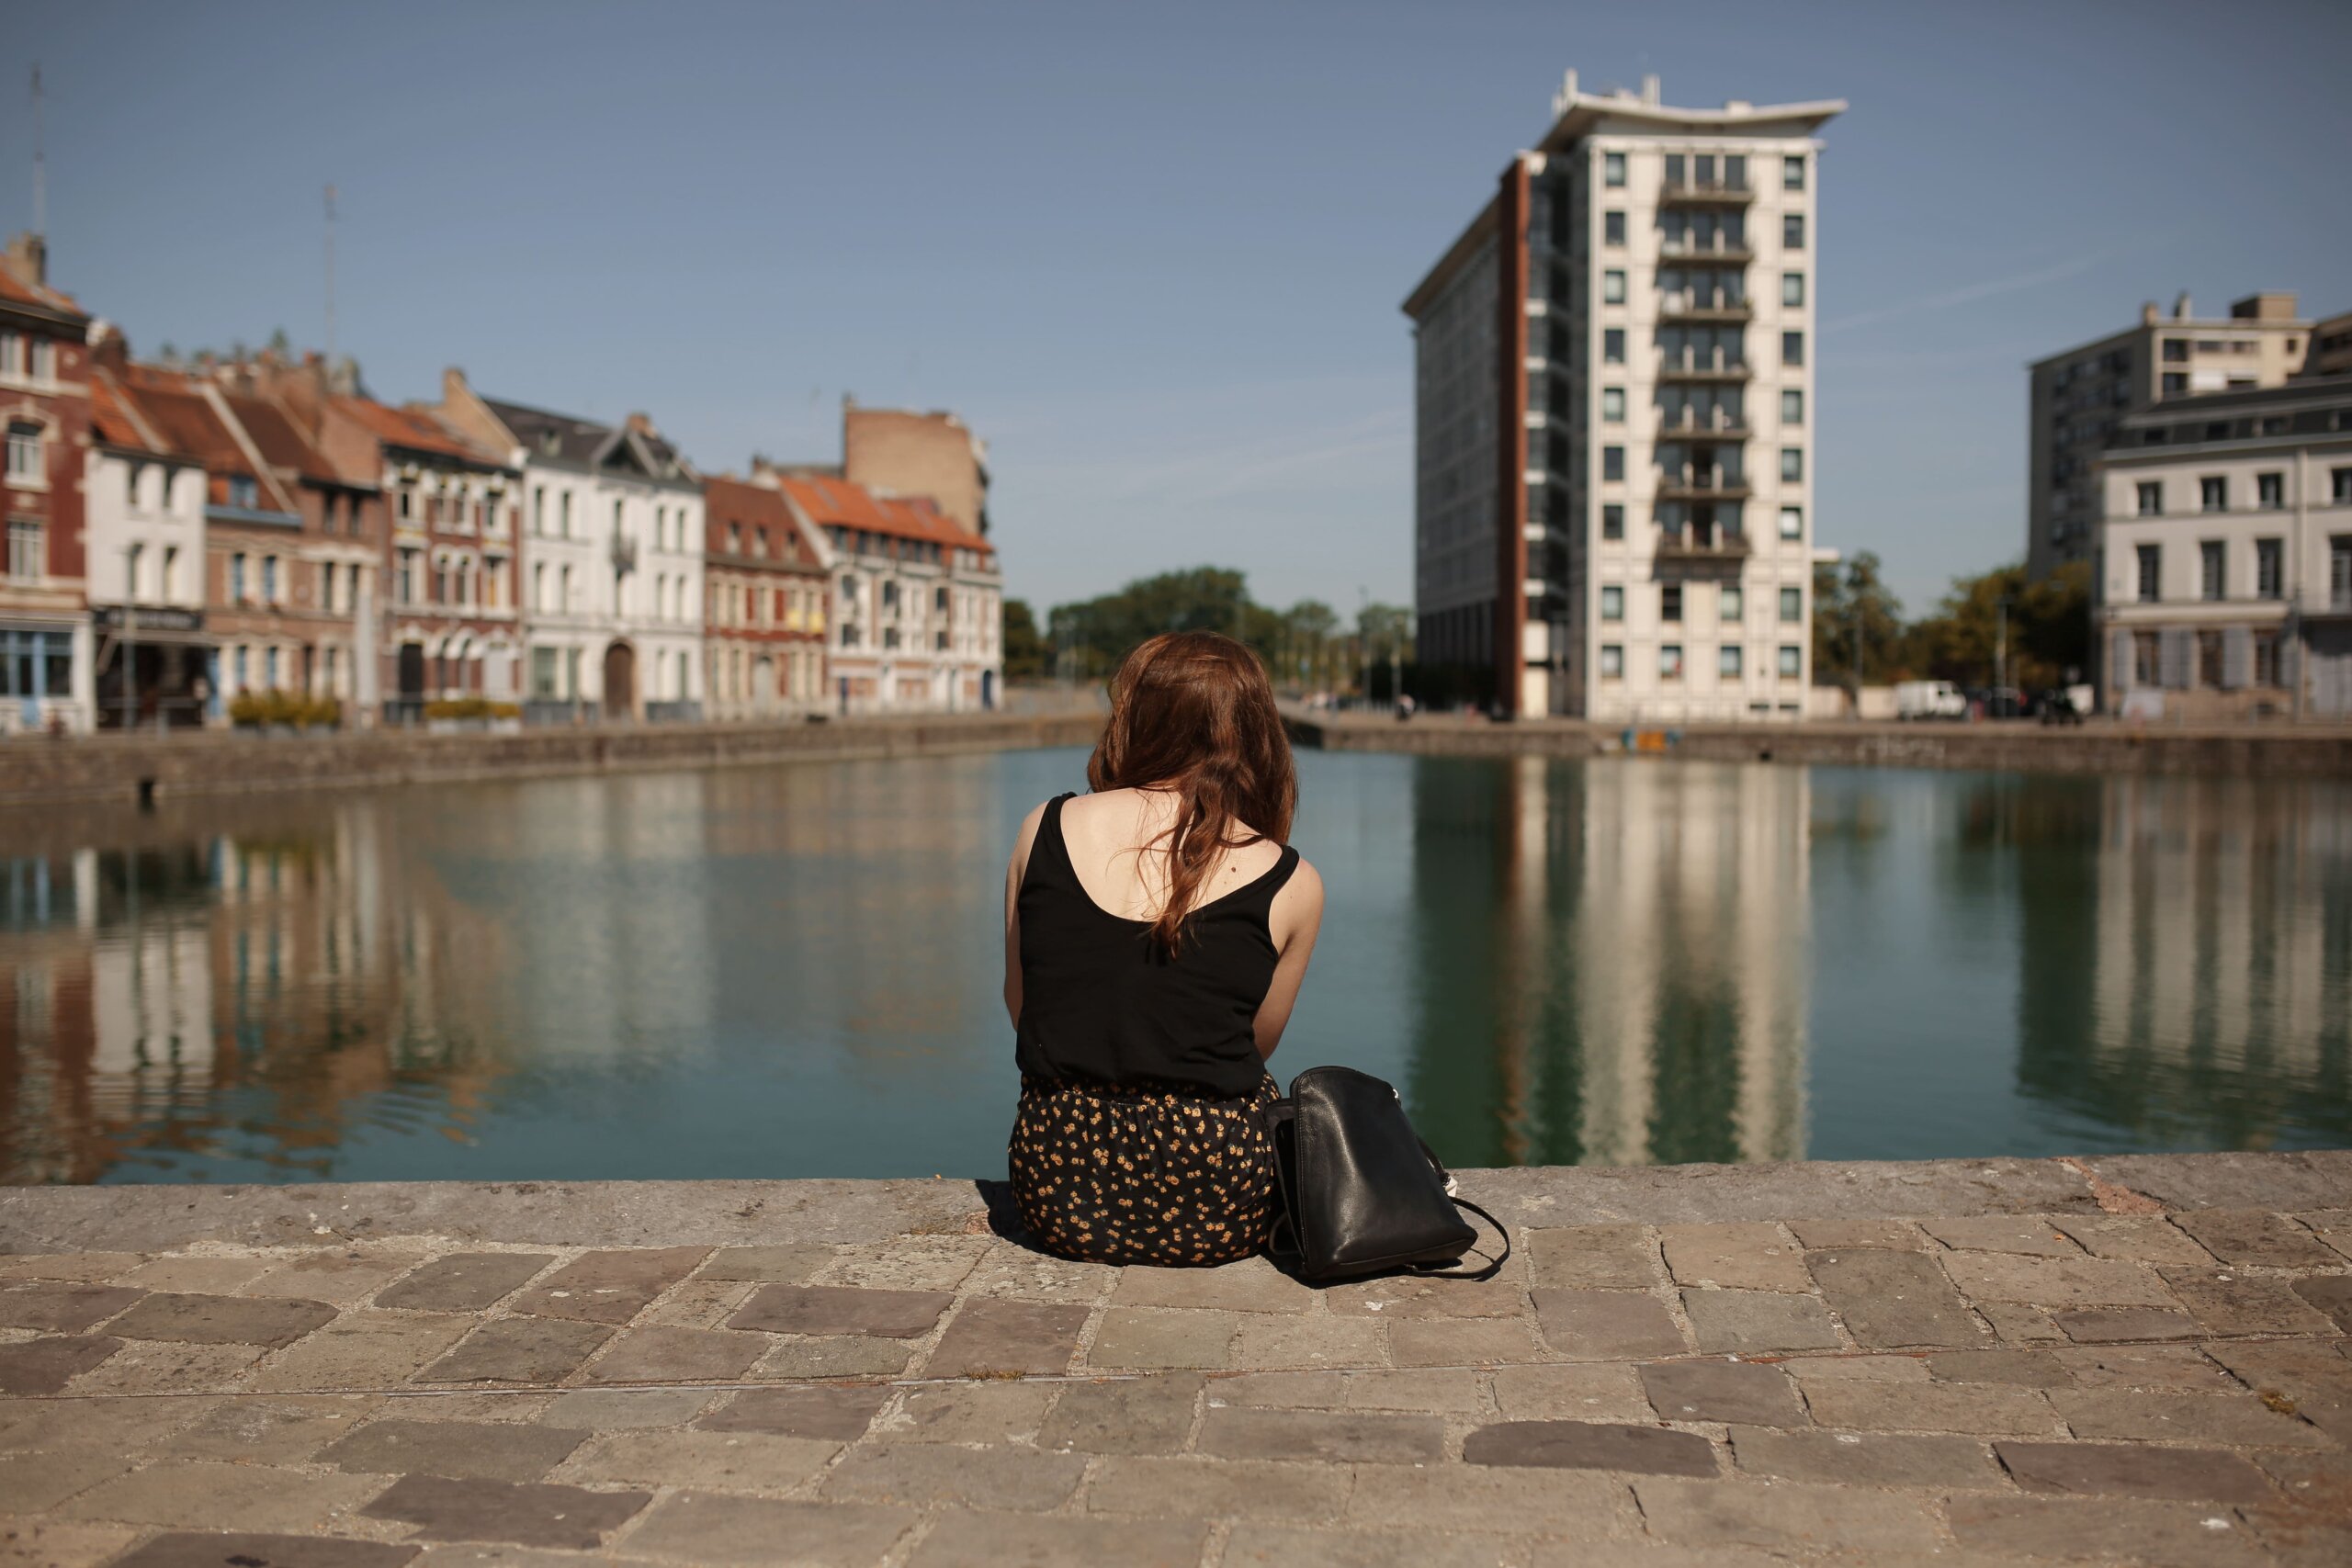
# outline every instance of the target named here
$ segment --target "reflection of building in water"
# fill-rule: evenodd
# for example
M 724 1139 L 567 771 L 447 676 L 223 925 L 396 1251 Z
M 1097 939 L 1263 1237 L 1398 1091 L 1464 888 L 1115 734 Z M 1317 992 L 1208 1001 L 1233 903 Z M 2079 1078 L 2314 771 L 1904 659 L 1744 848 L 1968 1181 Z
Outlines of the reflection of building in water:
M 2335 782 L 2117 776 L 2085 783 L 2082 808 L 2095 814 L 2071 852 L 2039 841 L 2031 824 L 2005 823 L 2029 858 L 2049 862 L 2018 882 L 2025 928 L 2019 1078 L 2026 1092 L 2070 1108 L 2137 1145 L 2263 1148 L 2281 1140 L 2341 1142 L 2352 1130 L 2346 1084 L 2352 1072 L 2352 797 Z
M 1799 1158 L 1805 1145 L 1803 1079 L 1809 967 L 1806 844 L 1809 775 L 1793 768 L 1624 761 L 1577 765 L 1525 758 L 1499 764 L 1425 761 L 1417 765 L 1414 852 L 1423 964 L 1412 1089 L 1415 1111 L 1462 1163 L 1638 1163 Z
M 382 840 L 382 807 L 363 797 L 323 808 L 231 809 L 232 829 L 0 861 L 0 979 L 9 1004 L 0 1021 L 0 1176 L 10 1180 L 96 1180 L 126 1164 L 199 1172 L 212 1156 L 331 1175 L 333 1154 L 368 1119 L 413 1120 L 419 1112 L 400 1101 L 422 1083 L 432 1100 L 463 1109 L 487 1077 L 469 1035 L 442 1021 L 469 1019 L 503 957 L 494 932 L 434 886 L 404 886 Z M 154 834 L 145 822 L 125 821 L 123 838 Z

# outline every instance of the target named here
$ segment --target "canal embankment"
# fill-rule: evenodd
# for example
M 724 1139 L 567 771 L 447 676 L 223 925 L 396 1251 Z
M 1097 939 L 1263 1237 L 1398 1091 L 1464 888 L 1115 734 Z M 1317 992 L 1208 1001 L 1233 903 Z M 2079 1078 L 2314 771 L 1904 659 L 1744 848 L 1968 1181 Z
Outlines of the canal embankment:
M 1462 1171 L 1463 1189 L 1514 1226 L 1515 1249 L 1490 1280 L 1392 1278 L 1314 1289 L 1259 1259 L 1216 1269 L 1114 1268 L 1053 1258 L 1024 1244 L 999 1184 L 963 1179 L 12 1189 L 1 1191 L 0 1472 L 8 1478 L 5 1540 L 17 1560 L 121 1564 L 768 1562 L 784 1541 L 812 1562 L 961 1568 L 978 1564 L 1691 1562 L 2296 1563 L 2339 1562 L 2351 1532 L 2352 1153 Z
M 74 804 L 140 804 L 183 796 L 773 763 L 907 757 L 1092 744 L 1103 723 L 1100 712 L 944 715 L 789 722 L 528 727 L 507 732 L 432 733 L 398 729 L 270 736 L 236 730 L 151 737 L 25 738 L 0 743 L 0 807 Z
M 2049 727 L 2025 722 L 1973 723 L 1823 722 L 1781 725 L 1606 725 L 1559 718 L 1492 723 L 1476 716 L 1426 714 L 1403 723 L 1387 715 L 1325 714 L 1293 709 L 1284 716 L 1294 744 L 1328 750 L 1396 752 L 1434 756 L 1582 758 L 1625 754 L 1693 760 L 1996 771 L 2325 777 L 2352 775 L 2352 727 L 2142 728 L 2096 721 L 2077 727 Z

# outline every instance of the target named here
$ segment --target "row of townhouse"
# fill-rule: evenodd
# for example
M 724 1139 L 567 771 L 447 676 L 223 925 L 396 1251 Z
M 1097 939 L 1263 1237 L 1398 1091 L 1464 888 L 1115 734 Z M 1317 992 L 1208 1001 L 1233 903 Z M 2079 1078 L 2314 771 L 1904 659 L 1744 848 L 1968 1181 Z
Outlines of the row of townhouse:
M 514 704 L 532 720 L 775 716 L 797 713 L 994 707 L 1001 671 L 1001 574 L 987 533 L 985 448 L 952 416 L 845 407 L 842 464 L 790 470 L 755 460 L 751 479 L 704 475 L 641 413 L 613 425 L 476 394 L 460 370 L 447 371 L 439 402 L 392 406 L 366 395 L 355 367 L 272 355 L 202 368 L 136 362 L 122 333 L 48 286 L 41 243 L 20 237 L 0 266 L 0 415 L 7 423 L 6 575 L 0 578 L 0 730 L 188 726 L 228 722 L 240 694 L 281 693 L 337 705 L 342 723 L 413 722 L 450 698 Z

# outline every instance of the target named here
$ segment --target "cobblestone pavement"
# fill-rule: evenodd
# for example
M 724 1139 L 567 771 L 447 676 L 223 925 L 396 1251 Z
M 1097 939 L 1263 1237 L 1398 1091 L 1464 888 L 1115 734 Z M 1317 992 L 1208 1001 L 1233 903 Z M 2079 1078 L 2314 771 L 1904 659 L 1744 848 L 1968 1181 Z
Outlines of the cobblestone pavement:
M 411 1231 L 335 1216 L 297 1239 L 284 1220 L 329 1189 L 276 1200 L 177 1188 L 146 1200 L 41 1193 L 0 1209 L 0 1562 L 545 1568 L 573 1562 L 871 1564 L 1103 1563 L 1721 1568 L 1790 1561 L 1889 1565 L 2352 1563 L 2352 1163 L 2341 1156 L 2194 1161 L 1649 1173 L 1637 1184 L 1474 1172 L 1467 1184 L 1518 1221 L 1520 1251 L 1493 1282 L 1385 1280 L 1313 1291 L 1259 1263 L 1192 1272 L 1070 1265 L 997 1235 L 972 1185 L 941 1184 L 846 1240 L 779 1201 L 725 1241 L 659 1246 L 483 1240 L 503 1203 L 547 1204 L 548 1189 L 477 1190 L 481 1223 Z M 37 1250 L 74 1202 L 171 1208 L 182 1240 L 108 1210 L 139 1250 Z M 201 1215 L 275 1201 L 270 1224 Z

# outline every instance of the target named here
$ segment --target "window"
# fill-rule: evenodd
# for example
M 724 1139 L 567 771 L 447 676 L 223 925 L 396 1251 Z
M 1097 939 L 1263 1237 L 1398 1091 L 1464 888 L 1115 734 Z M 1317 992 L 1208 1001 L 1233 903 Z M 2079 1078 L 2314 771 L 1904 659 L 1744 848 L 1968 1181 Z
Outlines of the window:
M 1620 503 L 1608 503 L 1602 507 L 1602 537 L 1609 540 L 1622 540 L 1624 536 L 1624 507 Z
M 1796 624 L 1802 622 L 1802 589 L 1795 587 L 1783 587 L 1779 592 L 1779 620 L 1784 624 Z
M 1804 365 L 1804 335 L 1802 332 L 1792 331 L 1781 333 L 1781 362 L 1785 367 L 1801 367 Z
M 2258 687 L 2278 688 L 2283 685 L 2277 633 L 2257 630 L 2252 637 L 2252 683 Z
M 1625 417 L 1625 391 L 1619 388 L 1603 389 L 1601 401 L 1601 416 L 1605 423 L 1623 423 Z
M 2163 360 L 2167 363 L 2186 363 L 2189 356 L 2189 345 L 2188 340 L 2176 337 L 2167 337 L 2163 341 L 2161 352 Z
M 2223 636 L 2219 630 L 2203 630 L 2196 634 L 2198 684 L 2210 689 L 2220 689 L 2223 683 Z
M 2352 504 L 2352 468 L 2338 468 L 2331 470 L 2331 500 L 2333 504 L 2339 505 Z
M 2163 374 L 2161 383 L 2163 395 L 2167 396 L 2180 395 L 2188 390 L 2188 378 L 2185 373 L 2167 372 Z
M 7 575 L 11 581 L 35 582 L 46 577 L 46 567 L 42 525 L 37 520 L 11 519 L 7 528 Z
M 14 480 L 39 480 L 45 477 L 42 457 L 43 426 L 27 422 L 10 422 L 7 430 L 6 475 Z
M 1794 540 L 1802 538 L 1804 532 L 1802 508 L 1795 506 L 1785 506 L 1780 509 L 1779 521 L 1780 537 L 1785 540 Z
M 1727 644 L 1720 647 L 1718 652 L 1718 673 L 1722 677 L 1737 678 L 1742 674 L 1742 649 L 1736 644 Z
M 2205 476 L 2200 480 L 2200 502 L 2202 510 L 2209 513 L 2226 511 L 2227 507 L 2227 481 L 2224 476 Z
M 1804 455 L 1801 448 L 1784 447 L 1780 452 L 1780 474 L 1782 480 L 1792 482 L 1802 481 L 1804 475 Z
M 247 558 L 242 551 L 232 555 L 229 565 L 228 596 L 232 604 L 246 603 L 246 576 Z
M 1662 586 L 1660 592 L 1660 615 L 1662 621 L 1678 624 L 1682 618 L 1683 590 L 1680 584 L 1669 583 Z
M 2277 537 L 2256 540 L 2256 597 L 2267 600 L 2278 600 L 2283 597 L 2282 541 Z
M 321 591 L 321 608 L 332 613 L 335 608 L 334 588 L 335 577 L 335 566 L 331 562 L 322 564 L 320 570 Z
M 1744 591 L 1737 583 L 1724 586 L 1720 594 L 1720 611 L 1722 620 L 1727 623 L 1736 623 L 1742 619 L 1744 613 Z
M 1687 183 L 1686 172 L 1689 162 L 1685 154 L 1678 153 L 1668 153 L 1664 158 L 1664 184 L 1670 187 L 1680 186 Z
M 1604 213 L 1604 243 L 1612 246 L 1623 246 L 1626 242 L 1626 214 L 1621 210 L 1609 210 Z
M 2203 599 L 2211 601 L 2222 600 L 2226 595 L 2225 563 L 2225 546 L 2221 540 L 2200 541 L 2200 594 Z
M 1659 654 L 1659 672 L 1661 679 L 1668 681 L 1678 680 L 1681 677 L 1683 663 L 1683 649 L 1680 644 L 1668 644 L 1660 646 Z
M 255 479 L 248 476 L 232 476 L 227 483 L 230 505 L 249 509 L 255 506 L 257 500 L 257 488 Z
M 1788 155 L 1783 157 L 1782 189 L 1790 191 L 1803 191 L 1805 187 L 1805 159 L 1801 155 Z
M 164 551 L 161 574 L 161 599 L 168 604 L 177 597 L 177 582 L 180 551 L 177 546 L 166 546 Z
M 1782 233 L 1782 244 L 1784 249 L 1794 251 L 1804 249 L 1805 242 L 1804 215 L 1799 213 L 1790 213 L 1783 216 Z
M 1611 189 L 1624 186 L 1626 183 L 1626 155 L 1621 152 L 1610 152 L 1603 154 L 1604 175 L 1604 185 Z
M 1747 187 L 1747 159 L 1745 155 L 1733 154 L 1725 157 L 1724 163 L 1724 183 L 1728 189 L 1744 192 Z
M 248 689 L 250 671 L 249 660 L 251 651 L 247 647 L 240 645 L 235 649 L 233 660 L 234 684 L 239 691 Z
M 559 495 L 559 524 L 560 536 L 568 538 L 573 536 L 573 521 L 572 494 L 566 491 Z
M 2159 481 L 2141 481 L 2136 488 L 2138 515 L 2144 517 L 2161 516 L 2163 513 L 2163 483 Z
M 2279 510 L 2283 508 L 2283 473 L 2272 472 L 2257 475 L 2257 504 L 2263 510 Z
M 1610 364 L 1625 364 L 1626 347 L 1625 331 L 1621 328 L 1606 328 L 1603 336 L 1603 353 L 1604 362 Z
M 280 649 L 273 646 L 265 650 L 265 682 L 268 689 L 275 690 L 278 688 L 280 681 Z
M 22 370 L 23 339 L 19 333 L 12 330 L 0 331 L 0 374 L 20 374 Z
M 1624 448 L 1619 446 L 1606 446 L 1603 450 L 1603 480 L 1622 480 L 1624 477 Z
M 1778 649 L 1777 668 L 1779 676 L 1783 679 L 1796 679 L 1802 676 L 1802 648 L 1794 645 L 1782 645 Z
M 1800 389 L 1782 389 L 1781 396 L 1781 418 L 1782 424 L 1790 426 L 1801 426 L 1804 423 L 1804 392 Z
M 1603 282 L 1603 302 L 1609 304 L 1623 304 L 1626 299 L 1626 274 L 1623 269 L 1611 269 L 1604 270 Z
M 538 562 L 534 565 L 532 586 L 532 608 L 545 612 L 552 607 L 548 600 L 548 576 L 546 562 Z
M 1804 277 L 1802 273 L 1790 272 L 1782 274 L 1781 286 L 1781 303 L 1788 307 L 1803 307 L 1805 301 Z
M 534 535 L 544 536 L 546 533 L 546 486 L 538 485 L 533 489 L 531 514 L 531 527 Z M 536 660 L 538 652 L 548 653 L 548 669 L 549 683 L 552 683 L 552 649 L 535 650 L 535 682 L 537 677 Z
M 1612 622 L 1622 621 L 1623 617 L 1623 590 L 1620 585 L 1606 585 L 1600 590 L 1600 612 L 1601 620 Z
M 2330 538 L 2330 608 L 2336 610 L 2352 609 L 2352 536 L 2336 536 Z
M 2136 547 L 2137 596 L 2140 603 L 2156 603 L 2161 598 L 2161 568 L 2162 547 L 2160 544 L 2143 544 Z
M 1622 678 L 1623 671 L 1623 649 L 1621 644 L 1603 644 L 1600 649 L 1599 669 L 1600 676 L 1605 679 Z

